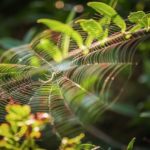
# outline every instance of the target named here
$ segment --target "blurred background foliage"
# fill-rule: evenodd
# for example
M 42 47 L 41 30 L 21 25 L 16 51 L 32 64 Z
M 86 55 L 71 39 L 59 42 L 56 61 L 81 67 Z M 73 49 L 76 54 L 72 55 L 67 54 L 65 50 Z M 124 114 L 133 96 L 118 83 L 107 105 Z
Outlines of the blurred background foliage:
M 150 147 L 150 44 L 148 40 L 139 45 L 136 55 L 135 59 L 139 61 L 130 80 L 127 84 L 126 88 L 124 92 L 121 96 L 118 103 L 111 108 L 111 110 L 105 112 L 101 120 L 97 125 L 102 131 L 113 139 L 112 144 L 114 141 L 118 141 L 127 144 L 132 137 L 136 137 L 136 141 L 137 145 L 145 147 Z M 51 18 L 59 20 L 65 22 L 68 15 L 71 10 L 74 8 L 77 10 L 76 17 L 87 13 L 94 12 L 86 6 L 87 0 L 65 0 L 61 1 L 55 0 L 1 0 L 0 7 L 0 54 L 10 48 L 16 46 L 23 44 L 29 43 L 34 36 L 38 33 L 44 29 L 43 26 L 36 24 L 37 19 L 44 18 Z M 150 9 L 150 0 L 119 0 L 116 8 L 121 15 L 126 18 L 130 11 L 144 10 L 147 13 Z M 53 138 L 49 139 L 51 133 L 49 130 L 49 126 L 44 130 L 49 132 L 43 132 L 44 141 L 38 142 L 46 147 L 49 147 L 49 141 L 55 141 L 55 142 L 51 142 L 55 145 L 56 140 Z M 104 145 L 108 142 L 105 143 L 105 138 L 102 137 L 104 141 L 102 143 L 98 140 L 95 139 L 94 142 L 99 145 L 102 144 L 106 148 L 110 147 Z M 109 3 L 109 0 L 100 0 L 103 2 Z

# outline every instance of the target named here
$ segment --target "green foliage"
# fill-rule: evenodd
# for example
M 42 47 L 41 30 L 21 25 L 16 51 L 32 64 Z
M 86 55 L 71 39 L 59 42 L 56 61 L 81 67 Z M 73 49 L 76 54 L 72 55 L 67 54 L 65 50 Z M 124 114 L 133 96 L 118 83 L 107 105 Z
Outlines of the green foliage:
M 88 5 L 89 6 L 96 10 L 96 11 L 102 15 L 101 19 L 97 21 L 93 19 L 80 19 L 75 22 L 79 23 L 82 28 L 84 32 L 86 32 L 88 36 L 87 36 L 84 44 L 84 40 L 78 31 L 74 30 L 69 24 L 62 23 L 62 22 L 51 19 L 40 19 L 39 18 L 38 23 L 42 23 L 49 27 L 52 31 L 56 32 L 60 32 L 62 35 L 62 44 L 60 50 L 53 42 L 49 41 L 51 43 L 46 42 L 47 44 L 45 45 L 49 45 L 47 48 L 42 46 L 44 51 L 48 48 L 52 49 L 51 56 L 56 62 L 61 62 L 64 58 L 69 57 L 66 55 L 68 55 L 70 39 L 71 38 L 75 41 L 78 47 L 82 50 L 83 50 L 83 53 L 87 54 L 93 41 L 96 39 L 100 41 L 103 44 L 107 42 L 107 38 L 109 34 L 110 27 L 112 22 L 121 29 L 122 34 L 126 31 L 126 23 L 122 17 L 118 14 L 114 8 L 116 5 L 116 1 L 111 1 L 110 5 L 112 5 L 112 7 L 104 3 L 100 2 L 89 2 Z M 131 13 L 128 18 L 130 22 L 135 23 L 135 24 L 129 32 L 129 33 L 133 33 L 141 29 L 142 28 L 146 28 L 148 32 L 149 26 L 149 14 L 145 14 L 144 12 L 140 11 L 139 12 Z M 127 39 L 131 37 L 131 34 L 124 35 Z M 70 16 L 74 16 L 74 11 L 73 11 Z M 52 54 L 56 53 L 56 57 Z M 43 40 L 40 42 L 43 43 Z M 54 47 L 56 48 L 52 48 L 52 46 Z
M 55 20 L 49 19 L 40 19 L 39 18 L 38 23 L 42 23 L 46 25 L 51 29 L 56 32 L 64 33 L 65 34 L 69 36 L 74 39 L 80 48 L 82 48 L 83 44 L 82 38 L 78 32 L 74 30 L 71 26 L 60 22 Z
M 8 114 L 6 115 L 6 119 L 7 123 L 2 123 L 0 126 L 0 134 L 1 138 L 0 143 L 0 148 L 2 149 L 9 150 L 20 150 L 18 149 L 25 150 L 41 150 L 43 149 L 39 148 L 35 141 L 35 139 L 39 138 L 41 135 L 40 130 L 44 127 L 47 122 L 52 121 L 46 113 L 37 113 L 36 115 L 32 115 L 31 112 L 30 107 L 27 105 L 23 105 L 23 106 L 15 104 L 11 105 L 8 105 L 6 108 Z
M 6 107 L 8 114 L 6 116 L 6 120 L 11 123 L 12 122 L 13 123 L 14 122 L 18 122 L 19 123 L 21 124 L 22 122 L 23 122 L 27 120 L 28 120 L 30 113 L 30 107 L 27 105 L 23 106 L 17 105 L 11 105 L 13 106 L 9 105 Z M 20 121 L 21 121 L 21 123 L 20 123 Z
M 130 13 L 130 15 L 128 17 L 129 21 L 131 21 L 133 23 L 140 23 L 142 18 L 146 15 L 145 14 L 143 11 L 137 11 L 139 12 L 134 12 Z
M 117 12 L 110 6 L 104 3 L 98 2 L 89 2 L 88 5 L 89 6 L 96 10 L 98 12 L 103 15 L 105 15 L 111 18 L 112 18 L 117 15 Z
M 129 143 L 127 147 L 127 150 L 133 150 L 134 146 L 134 145 L 136 138 L 133 138 Z
M 62 36 L 62 42 L 61 46 L 63 55 L 63 57 L 67 57 L 68 56 L 70 41 L 71 39 L 69 38 L 71 37 L 65 34 L 60 35 Z M 74 9 L 72 9 L 72 10 L 68 16 L 66 20 L 66 24 L 70 24 L 70 22 L 74 19 L 75 15 L 76 14 Z
M 77 23 L 79 22 L 82 28 L 85 32 L 87 32 L 88 35 L 85 42 L 85 45 L 87 48 L 90 47 L 94 39 L 99 39 L 100 37 L 103 33 L 103 29 L 101 25 L 96 21 L 92 19 L 87 20 L 85 19 L 81 19 L 77 21 Z
M 126 28 L 126 24 L 125 22 L 115 10 L 110 6 L 104 3 L 98 2 L 89 2 L 88 5 L 89 6 L 96 10 L 96 11 L 104 16 L 106 16 L 110 18 L 119 28 L 120 26 L 121 31 L 124 32 L 125 32 Z
M 2 123 L 0 126 L 0 134 L 1 138 L 0 143 L 0 149 L 11 150 L 20 150 L 18 149 L 25 150 L 44 150 L 37 145 L 35 141 L 36 139 L 40 138 L 41 134 L 41 131 L 45 125 L 45 124 L 49 122 L 49 123 L 53 124 L 53 120 L 48 114 L 44 113 L 31 114 L 30 106 L 26 105 L 22 105 L 14 104 L 12 105 L 7 105 L 6 109 L 8 114 L 6 116 L 6 123 Z M 84 138 L 84 134 L 81 134 L 78 136 L 70 139 L 66 137 L 62 139 L 61 146 L 60 144 L 59 150 L 91 150 L 92 148 L 96 148 L 96 146 L 88 143 L 83 143 L 80 141 Z
M 71 139 L 65 137 L 65 138 L 62 139 L 61 145 L 59 149 L 60 150 L 88 150 L 97 149 L 100 147 L 97 147 L 94 145 L 86 143 L 87 144 L 85 144 L 80 141 L 84 138 L 84 134 L 80 134 L 80 135 L 73 138 L 69 138 Z
M 63 58 L 61 57 L 63 57 L 61 51 L 53 42 L 48 39 L 43 39 L 45 38 L 41 39 L 38 45 L 37 46 L 38 49 L 42 49 L 45 53 L 51 57 L 57 62 L 61 62 Z
M 142 19 L 143 26 L 148 30 L 146 31 L 149 31 L 150 25 L 150 13 L 147 14 L 146 13 Z
M 140 30 L 138 29 L 146 28 L 147 30 L 148 31 L 149 31 L 150 25 L 150 15 L 149 14 L 145 14 L 145 12 L 141 11 L 137 11 L 139 12 L 134 12 L 130 13 L 130 15 L 128 17 L 129 21 L 136 24 L 129 32 L 131 32 L 131 33 Z
M 83 19 L 76 21 L 79 22 L 84 31 L 88 33 L 89 35 L 93 37 L 97 37 L 97 39 L 100 35 L 101 33 L 102 35 L 103 30 L 100 24 L 94 20 L 93 19 L 85 20 L 87 19 Z

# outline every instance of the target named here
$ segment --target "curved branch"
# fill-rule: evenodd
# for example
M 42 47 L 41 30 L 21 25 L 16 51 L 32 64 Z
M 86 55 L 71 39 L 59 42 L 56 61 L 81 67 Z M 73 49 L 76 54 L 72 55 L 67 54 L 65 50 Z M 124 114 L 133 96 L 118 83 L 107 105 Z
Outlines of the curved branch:
M 127 35 L 131 34 L 131 33 L 128 32 L 122 33 L 119 32 L 118 34 L 114 34 L 110 36 L 106 39 L 102 41 L 97 41 L 92 44 L 90 48 L 90 51 L 95 48 L 101 48 L 99 49 L 110 47 L 108 46 L 116 45 L 125 41 L 128 41 L 132 39 L 138 39 L 144 36 L 150 36 L 150 30 L 147 31 L 147 29 L 141 29 L 137 31 L 136 31 L 133 33 L 132 33 L 131 37 L 130 38 L 126 38 Z M 83 50 L 78 48 L 79 49 L 76 49 L 70 52 L 69 53 L 68 57 L 65 58 L 67 59 L 74 56 L 82 54 Z

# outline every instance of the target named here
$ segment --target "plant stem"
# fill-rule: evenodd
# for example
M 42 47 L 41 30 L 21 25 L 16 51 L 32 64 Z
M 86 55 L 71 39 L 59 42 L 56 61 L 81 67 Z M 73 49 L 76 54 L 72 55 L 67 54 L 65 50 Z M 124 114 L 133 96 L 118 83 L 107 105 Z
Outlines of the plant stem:
M 118 1 L 119 0 L 111 0 L 109 4 L 112 8 L 116 8 Z
M 94 36 L 88 35 L 86 41 L 85 40 L 85 45 L 88 47 L 90 47 L 92 43 L 94 38 L 92 37 Z
M 66 57 L 68 54 L 69 47 L 70 41 L 70 37 L 67 35 L 63 35 L 62 38 L 62 46 L 61 44 L 62 49 L 63 57 Z M 68 24 L 72 21 L 75 16 L 76 13 L 74 9 L 72 9 L 72 10 L 67 18 L 66 23 Z

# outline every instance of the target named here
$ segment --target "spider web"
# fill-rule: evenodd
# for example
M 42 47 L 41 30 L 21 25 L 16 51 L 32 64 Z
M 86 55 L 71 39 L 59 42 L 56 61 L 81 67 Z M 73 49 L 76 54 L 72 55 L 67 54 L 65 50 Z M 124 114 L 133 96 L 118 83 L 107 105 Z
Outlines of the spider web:
M 68 56 L 60 63 L 55 62 L 48 52 L 53 50 L 46 51 L 38 47 L 41 39 L 45 39 L 52 40 L 60 47 L 62 42 L 61 35 L 54 33 L 49 30 L 47 30 L 41 33 L 29 44 L 10 49 L 0 57 L 0 121 L 3 122 L 6 113 L 5 108 L 6 105 L 16 103 L 30 105 L 33 113 L 38 112 L 48 112 L 54 119 L 54 127 L 58 135 L 63 136 L 73 136 L 84 130 L 85 126 L 89 124 L 94 123 L 100 119 L 102 113 L 108 109 L 118 98 L 122 92 L 127 81 L 130 77 L 132 73 L 132 69 L 136 64 L 134 57 L 137 45 L 150 35 L 144 28 L 134 33 L 128 40 L 123 33 L 120 33 L 118 28 L 113 24 L 112 24 L 109 31 L 109 35 L 107 39 L 103 44 L 95 39 L 91 46 L 87 55 L 83 54 L 81 49 L 79 49 L 74 41 L 70 38 L 69 52 Z M 85 40 L 87 35 L 79 26 L 80 25 L 73 24 L 73 26 L 82 36 Z M 128 25 L 128 30 L 130 29 L 132 25 Z

